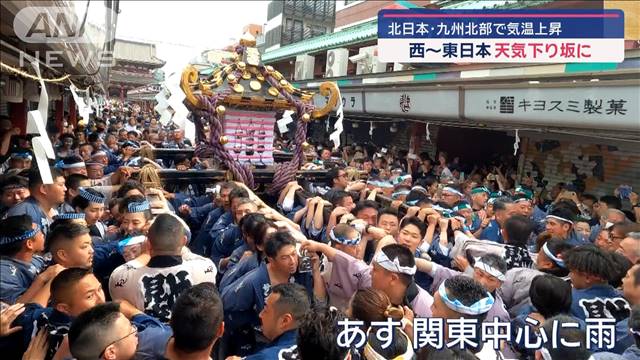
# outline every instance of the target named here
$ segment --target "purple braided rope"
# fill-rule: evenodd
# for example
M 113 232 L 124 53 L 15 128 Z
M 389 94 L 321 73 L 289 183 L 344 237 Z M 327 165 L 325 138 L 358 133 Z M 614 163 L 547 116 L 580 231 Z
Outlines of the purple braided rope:
M 246 165 L 242 165 L 235 161 L 219 141 L 220 137 L 224 135 L 222 125 L 216 111 L 216 105 L 219 100 L 227 96 L 228 92 L 221 92 L 212 97 L 208 97 L 197 95 L 198 101 L 206 106 L 205 112 L 208 116 L 208 120 L 210 127 L 210 141 L 208 145 L 196 147 L 196 155 L 211 153 L 212 157 L 219 160 L 232 172 L 234 179 L 241 181 L 251 188 L 254 188 L 254 179 L 250 168 Z
M 274 195 L 278 193 L 285 187 L 287 183 L 294 180 L 298 169 L 302 166 L 304 160 L 303 155 L 302 143 L 306 140 L 307 124 L 301 120 L 302 115 L 309 112 L 313 109 L 313 105 L 304 103 L 294 97 L 283 89 L 281 89 L 277 80 L 267 73 L 266 68 L 260 68 L 265 79 L 272 86 L 279 90 L 280 94 L 291 103 L 295 105 L 298 122 L 297 121 L 296 133 L 294 138 L 296 146 L 292 160 L 283 164 L 277 165 L 272 184 L 268 190 L 270 194 Z

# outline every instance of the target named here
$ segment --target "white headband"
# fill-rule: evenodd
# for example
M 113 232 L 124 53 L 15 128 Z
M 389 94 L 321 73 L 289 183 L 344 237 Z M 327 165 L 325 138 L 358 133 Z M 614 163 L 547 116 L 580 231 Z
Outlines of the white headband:
M 461 197 L 464 197 L 464 194 L 457 190 L 453 188 L 449 187 L 444 187 L 442 191 L 445 192 L 445 191 L 451 193 L 455 194 Z
M 554 215 L 547 215 L 546 217 L 547 219 L 550 218 L 556 219 L 561 221 L 569 223 L 573 225 L 574 223 L 574 222 L 568 219 Z
M 82 168 L 85 167 L 85 162 L 75 162 L 77 163 L 65 164 L 63 163 L 61 166 L 62 169 Z
M 504 282 L 506 279 L 505 275 L 500 270 L 485 263 L 480 260 L 477 260 L 474 265 L 474 268 L 477 268 L 486 272 L 492 276 L 497 278 L 499 280 Z
M 416 272 L 416 268 L 414 265 L 413 267 L 401 266 L 397 257 L 392 261 L 388 257 L 383 251 L 379 251 L 376 256 L 374 260 L 378 265 L 387 270 L 396 273 L 400 273 L 413 276 Z
M 566 268 L 564 261 L 553 254 L 548 247 L 546 242 L 545 242 L 542 247 L 543 252 L 544 252 L 549 259 L 556 263 L 559 267 Z

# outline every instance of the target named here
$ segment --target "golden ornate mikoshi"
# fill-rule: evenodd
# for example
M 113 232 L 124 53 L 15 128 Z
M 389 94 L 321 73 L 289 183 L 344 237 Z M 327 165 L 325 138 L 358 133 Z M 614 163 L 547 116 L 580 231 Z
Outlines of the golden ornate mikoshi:
M 280 94 L 279 93 L 278 89 L 274 87 L 270 87 L 268 90 L 269 95 L 276 97 Z
M 302 149 L 306 151 L 307 150 L 308 150 L 311 145 L 307 142 L 306 141 L 302 143 Z
M 242 78 L 245 80 L 249 80 L 251 78 L 251 74 L 247 71 L 245 71 L 244 73 L 243 71 Z
M 220 105 L 216 107 L 216 111 L 219 116 L 225 115 L 224 114 L 226 110 L 226 108 L 222 105 Z
M 237 80 L 236 76 L 234 74 L 230 74 L 227 76 L 227 80 L 231 83 L 235 83 Z
M 268 65 L 264 68 L 266 69 L 268 73 L 272 73 L 274 70 L 274 68 L 270 65 Z
M 233 91 L 237 93 L 241 93 L 245 90 L 244 89 L 243 85 L 239 84 L 235 84 L 233 87 Z
M 249 85 L 250 85 L 251 90 L 255 91 L 259 91 L 261 88 L 261 84 L 260 82 L 256 80 L 252 80 Z
M 241 70 L 244 70 L 246 67 L 246 63 L 245 63 L 241 61 L 237 63 L 237 67 Z
M 221 145 L 224 145 L 228 143 L 229 141 L 228 137 L 224 135 L 222 136 L 220 136 L 219 141 Z
M 311 120 L 311 116 L 307 113 L 306 113 L 302 115 L 302 118 L 303 122 L 307 123 Z
M 265 80 L 263 75 L 259 73 L 257 75 L 256 73 L 256 77 L 259 81 L 263 81 Z
M 280 83 L 281 86 L 285 87 L 289 84 L 287 80 L 283 79 L 281 79 L 279 83 Z

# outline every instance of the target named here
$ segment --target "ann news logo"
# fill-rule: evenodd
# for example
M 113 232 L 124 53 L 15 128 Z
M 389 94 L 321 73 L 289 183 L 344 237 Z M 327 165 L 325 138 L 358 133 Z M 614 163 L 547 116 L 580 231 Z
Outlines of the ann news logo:
M 16 35 L 19 39 L 27 43 L 80 43 L 87 42 L 94 36 L 85 36 L 85 32 L 90 35 L 94 32 L 101 32 L 108 33 L 103 29 L 99 29 L 107 19 L 115 20 L 117 15 L 114 11 L 109 8 L 100 8 L 101 11 L 91 11 L 91 17 L 87 12 L 92 9 L 82 7 L 77 9 L 73 6 L 65 7 L 34 7 L 22 8 L 15 16 L 13 24 L 13 28 Z M 91 20 L 97 20 L 98 25 L 94 25 Z M 114 39 L 104 39 L 105 43 Z M 93 19 L 98 12 L 99 18 Z M 81 17 L 78 16 L 78 11 Z

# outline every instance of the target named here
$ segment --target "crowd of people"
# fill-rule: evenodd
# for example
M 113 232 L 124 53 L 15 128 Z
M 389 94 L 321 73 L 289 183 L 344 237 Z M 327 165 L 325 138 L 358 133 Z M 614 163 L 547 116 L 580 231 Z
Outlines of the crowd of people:
M 597 197 L 574 184 L 546 184 L 517 172 L 507 159 L 471 166 L 440 151 L 436 157 L 366 144 L 333 150 L 328 144 L 307 147 L 305 169 L 326 169 L 326 181 L 293 180 L 274 197 L 255 192 L 240 182 L 222 181 L 201 192 L 191 186 L 163 184 L 157 170 L 168 168 L 184 171 L 220 166 L 215 160 L 178 155 L 171 159 L 154 159 L 154 148 L 188 149 L 195 145 L 185 138 L 183 129 L 162 126 L 152 114 L 130 110 L 105 110 L 100 116 L 75 128 L 65 121 L 61 129 L 49 128 L 57 159 L 51 170 L 53 184 L 44 184 L 28 139 L 6 119 L 0 121 L 0 302 L 0 350 L 6 359 L 338 359 L 577 359 L 640 359 L 640 205 L 637 193 L 621 188 L 611 194 Z

